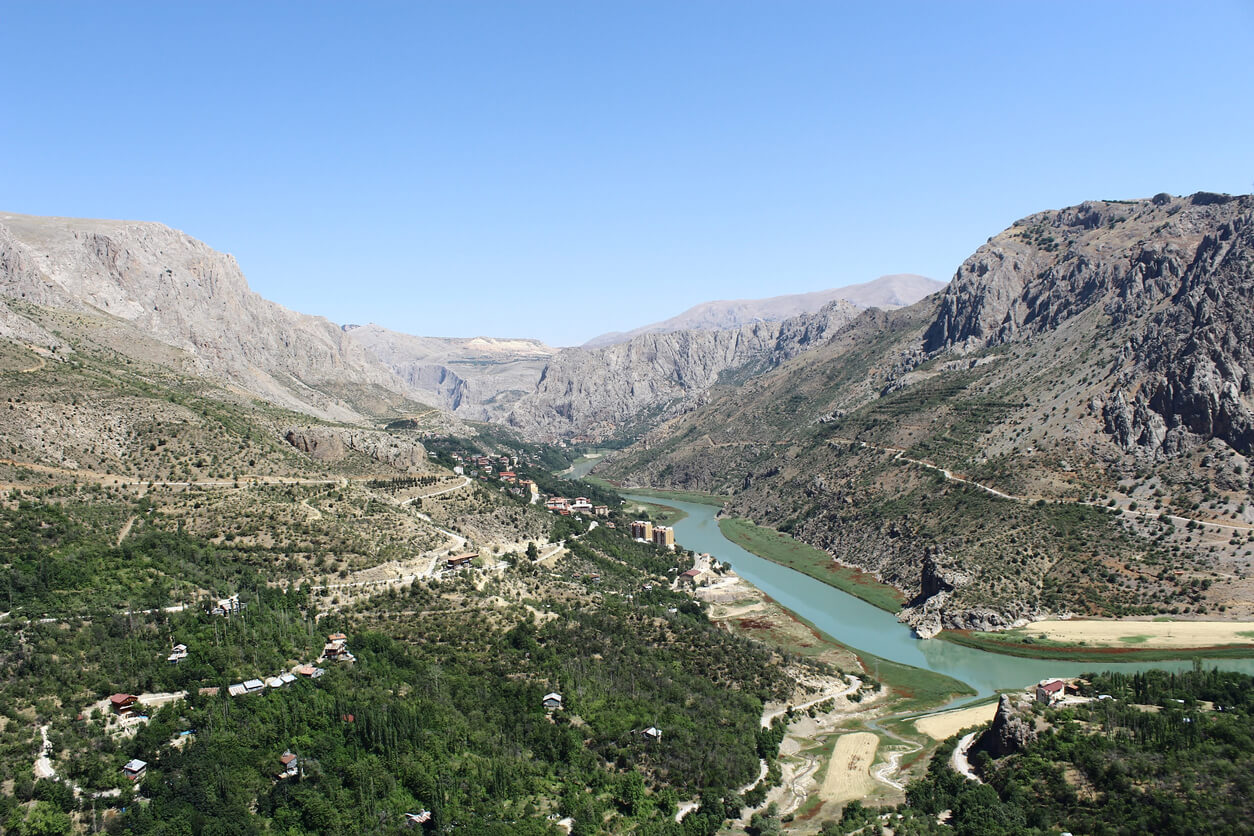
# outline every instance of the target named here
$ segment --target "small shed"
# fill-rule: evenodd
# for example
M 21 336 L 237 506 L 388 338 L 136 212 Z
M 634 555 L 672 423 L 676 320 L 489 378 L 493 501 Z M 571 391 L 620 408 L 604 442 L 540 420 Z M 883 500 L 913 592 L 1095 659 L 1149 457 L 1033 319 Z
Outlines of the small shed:
M 417 825 L 424 824 L 430 821 L 432 817 L 431 811 L 427 810 L 423 810 L 417 813 L 405 813 L 406 824 L 411 827 Z

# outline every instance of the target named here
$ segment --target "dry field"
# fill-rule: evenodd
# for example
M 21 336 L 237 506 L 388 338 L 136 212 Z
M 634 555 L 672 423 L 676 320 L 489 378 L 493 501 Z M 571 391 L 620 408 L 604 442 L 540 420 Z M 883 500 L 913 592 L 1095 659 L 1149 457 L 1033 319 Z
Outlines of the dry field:
M 937 741 L 944 741 L 964 728 L 991 721 L 996 713 L 997 702 L 925 716 L 916 720 L 914 724 L 918 731 Z
M 820 792 L 822 801 L 839 803 L 855 799 L 863 799 L 871 794 L 876 785 L 869 772 L 879 743 L 877 735 L 867 732 L 843 734 L 836 742 Z
M 1069 644 L 1083 643 L 1090 645 L 1146 649 L 1207 647 L 1233 644 L 1254 645 L 1254 622 L 1170 621 L 1085 620 L 1074 619 L 1035 622 L 1023 630 L 1029 636 L 1045 636 L 1048 640 Z

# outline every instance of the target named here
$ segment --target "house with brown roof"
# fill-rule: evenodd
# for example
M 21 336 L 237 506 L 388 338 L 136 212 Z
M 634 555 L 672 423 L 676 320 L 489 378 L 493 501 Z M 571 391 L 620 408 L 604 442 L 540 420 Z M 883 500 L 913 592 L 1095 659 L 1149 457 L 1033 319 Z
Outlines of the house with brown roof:
M 1051 680 L 1042 680 L 1038 685 L 1036 689 L 1036 701 L 1041 704 L 1052 705 L 1062 699 L 1065 694 L 1065 681 L 1058 679 Z
M 466 565 L 479 556 L 478 552 L 468 552 L 449 556 L 446 561 L 447 567 L 451 569 L 458 568 Z
M 122 715 L 126 715 L 137 708 L 139 704 L 137 696 L 129 694 L 119 693 L 110 696 L 109 700 L 112 710 L 117 714 Z
M 705 581 L 707 574 L 704 570 L 693 568 L 680 574 L 678 580 L 680 585 L 686 585 L 694 587 L 700 585 Z

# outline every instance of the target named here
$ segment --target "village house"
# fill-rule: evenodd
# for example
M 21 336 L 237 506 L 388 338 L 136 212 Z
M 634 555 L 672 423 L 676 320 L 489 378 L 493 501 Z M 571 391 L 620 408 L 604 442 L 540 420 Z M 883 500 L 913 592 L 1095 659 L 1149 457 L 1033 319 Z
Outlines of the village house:
M 1036 690 L 1036 701 L 1041 704 L 1052 705 L 1061 700 L 1065 694 L 1065 684 L 1063 680 L 1057 679 L 1043 680 L 1038 684 Z
M 295 674 L 311 679 L 315 679 L 320 677 L 325 673 L 324 669 L 316 667 L 312 665 L 305 664 L 297 667 L 295 670 Z
M 578 497 L 569 505 L 570 511 L 577 513 L 591 513 L 593 508 L 592 504 L 586 497 Z
M 208 610 L 209 614 L 218 616 L 229 617 L 242 611 L 245 606 L 240 600 L 238 594 L 236 594 L 224 599 L 220 599 L 212 606 Z
M 115 714 L 124 716 L 128 715 L 139 707 L 138 697 L 134 695 L 121 693 L 110 695 L 109 701 L 111 707 Z
M 456 555 L 450 555 L 446 561 L 448 569 L 455 569 L 467 565 L 473 560 L 479 556 L 478 552 L 467 552 Z
M 680 574 L 678 580 L 679 584 L 694 587 L 702 585 L 706 578 L 706 572 L 697 568 L 692 568 Z
M 144 760 L 132 759 L 122 767 L 123 772 L 126 777 L 133 782 L 140 780 L 146 772 L 147 764 Z
M 505 470 L 498 474 L 500 479 L 508 483 L 514 483 L 517 479 L 517 474 L 513 471 Z
M 662 734 L 661 730 L 655 727 L 651 726 L 642 731 L 642 735 L 647 740 L 654 742 L 660 741 Z
M 542 704 L 545 709 L 550 711 L 559 710 L 563 707 L 563 697 L 558 693 L 554 692 L 550 692 L 543 697 Z
M 355 661 L 355 658 L 348 649 L 346 645 L 347 641 L 347 636 L 342 633 L 336 633 L 328 635 L 328 640 L 324 647 L 323 658 L 332 661 L 341 661 L 350 662 Z
M 570 504 L 568 499 L 558 496 L 554 496 L 547 500 L 545 506 L 547 510 L 559 512 L 564 511 L 569 512 Z
M 299 762 L 297 756 L 293 754 L 289 749 L 280 756 L 279 761 L 282 768 L 277 777 L 283 779 L 294 777 L 299 774 Z
M 418 813 L 405 813 L 406 824 L 411 827 L 424 824 L 432 819 L 432 813 L 428 810 L 423 810 Z
M 182 643 L 174 645 L 171 653 L 167 657 L 167 661 L 172 664 L 176 664 L 180 662 L 188 656 L 188 647 Z
M 593 509 L 594 515 L 600 517 L 609 517 L 609 508 L 605 505 L 595 505 Z

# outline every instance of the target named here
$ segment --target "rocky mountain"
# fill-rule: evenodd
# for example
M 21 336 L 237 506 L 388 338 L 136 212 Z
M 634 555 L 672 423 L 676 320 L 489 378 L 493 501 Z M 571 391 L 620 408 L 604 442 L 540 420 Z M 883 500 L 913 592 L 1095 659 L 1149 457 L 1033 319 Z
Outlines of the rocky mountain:
M 902 614 L 924 636 L 949 628 L 1001 629 L 1050 614 L 1254 614 L 1249 573 L 1254 550 L 1250 469 L 1254 308 L 1254 198 L 1203 194 L 1129 201 L 1096 201 L 1019 220 L 968 258 L 943 293 L 897 311 L 867 311 L 819 346 L 735 387 L 712 387 L 701 407 L 663 424 L 601 470 L 630 484 L 695 489 L 732 495 L 727 512 L 774 525 L 899 588 L 911 599 Z
M 490 421 L 502 418 L 519 399 L 533 392 L 549 360 L 558 351 L 537 340 L 478 337 L 466 339 L 411 336 L 372 324 L 363 326 L 345 325 L 344 329 L 352 340 L 360 344 L 394 373 L 410 388 L 433 395 L 440 406 L 470 420 Z
M 546 365 L 533 393 L 520 399 L 507 416 L 506 422 L 532 438 L 554 439 L 574 436 L 594 440 L 627 435 L 660 419 L 689 409 L 718 381 L 744 380 L 822 343 L 857 316 L 858 310 L 847 302 L 835 301 L 818 311 L 779 322 L 758 322 L 727 330 L 692 330 L 641 334 L 628 341 L 595 349 L 576 348 L 560 350 Z
M 159 361 L 173 363 L 189 374 L 210 376 L 275 404 L 328 419 L 355 421 L 365 414 L 405 412 L 436 401 L 411 388 L 329 320 L 293 312 L 252 292 L 234 258 L 162 224 L 0 214 L 0 336 L 45 348 L 63 350 L 84 339 L 106 339 L 111 349 L 127 355 L 140 352 L 138 359 L 153 360 L 153 340 L 176 350 Z
M 946 287 L 943 282 L 912 274 L 893 274 L 863 283 L 827 290 L 749 300 L 721 300 L 699 304 L 672 318 L 624 332 L 612 332 L 598 336 L 584 344 L 583 348 L 594 348 L 628 341 L 643 334 L 694 330 L 711 331 L 730 330 L 758 322 L 777 322 L 804 314 L 815 313 L 830 302 L 842 300 L 859 307 L 875 307 L 890 309 L 907 306 Z

